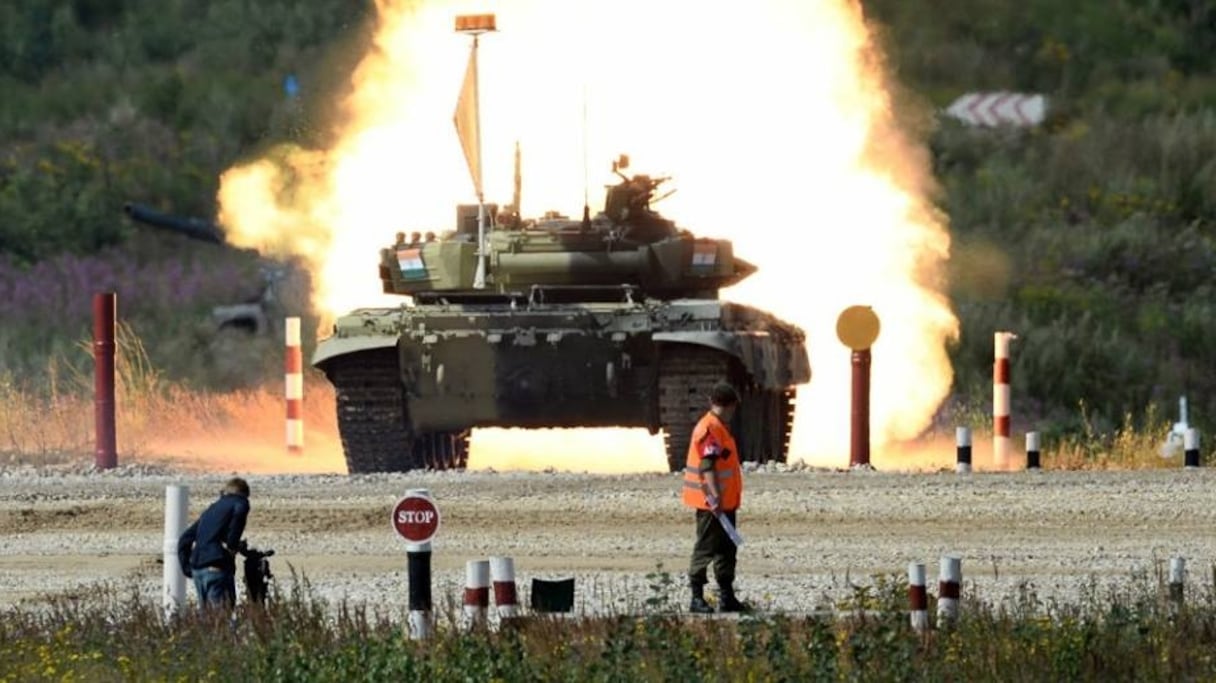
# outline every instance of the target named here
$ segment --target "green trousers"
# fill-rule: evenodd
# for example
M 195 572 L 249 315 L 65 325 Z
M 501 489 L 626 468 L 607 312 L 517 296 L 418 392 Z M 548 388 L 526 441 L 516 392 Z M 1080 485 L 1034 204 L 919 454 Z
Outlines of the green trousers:
M 712 562 L 715 579 L 720 587 L 731 588 L 735 578 L 737 548 L 712 512 L 705 510 L 696 510 L 696 539 L 692 554 L 689 571 L 690 586 L 695 590 L 701 590 L 708 581 L 707 570 Z M 734 524 L 736 517 L 736 511 L 729 511 L 724 514 Z

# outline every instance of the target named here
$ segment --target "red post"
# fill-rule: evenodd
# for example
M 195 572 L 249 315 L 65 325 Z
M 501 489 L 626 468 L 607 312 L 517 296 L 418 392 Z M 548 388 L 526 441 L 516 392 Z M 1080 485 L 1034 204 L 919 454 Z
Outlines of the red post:
M 867 348 L 852 351 L 852 398 L 851 421 L 851 444 L 850 467 L 870 465 L 869 413 L 870 383 L 871 350 Z
M 93 344 L 95 367 L 95 467 L 100 470 L 117 467 L 115 416 L 115 339 L 116 295 L 111 292 L 93 294 L 93 313 L 94 321 Z

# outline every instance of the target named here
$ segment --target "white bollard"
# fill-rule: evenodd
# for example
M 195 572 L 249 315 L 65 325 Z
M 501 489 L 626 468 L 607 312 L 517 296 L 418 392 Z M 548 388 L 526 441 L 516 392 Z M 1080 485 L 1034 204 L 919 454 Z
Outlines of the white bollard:
M 1040 433 L 1032 431 L 1026 434 L 1026 468 L 1029 470 L 1037 470 L 1041 468 Z
M 1009 351 L 1010 341 L 1017 337 L 1011 332 L 995 332 L 994 339 L 993 409 L 993 457 L 994 467 L 999 470 L 1008 470 L 1010 445 L 1010 421 L 1011 407 Z
M 486 625 L 489 601 L 490 573 L 490 562 L 486 560 L 471 560 L 466 563 L 466 579 L 464 595 L 463 610 L 466 622 L 467 628 L 478 628 Z
M 961 591 L 961 557 L 954 555 L 943 555 L 940 560 L 938 611 L 938 621 L 939 627 L 952 625 L 957 621 L 960 595 Z
M 913 629 L 919 633 L 927 631 L 929 627 L 929 620 L 927 608 L 926 575 L 925 565 L 921 563 L 910 563 L 908 571 L 910 614 L 910 622 Z
M 286 419 L 286 446 L 289 453 L 298 454 L 303 451 L 303 362 L 302 358 L 300 317 L 287 317 L 286 320 L 285 379 Z
M 971 430 L 967 427 L 958 427 L 956 430 L 956 473 L 969 473 L 972 471 L 972 439 Z
M 163 550 L 163 587 L 162 606 L 167 620 L 180 613 L 186 598 L 186 578 L 181 568 L 177 553 L 177 545 L 181 534 L 185 531 L 188 512 L 188 487 L 179 485 L 167 485 L 165 499 Z
M 500 618 L 512 618 L 518 615 L 518 602 L 513 557 L 490 557 L 490 571 L 497 611 Z
M 1184 467 L 1187 469 L 1194 469 L 1199 467 L 1199 431 L 1195 428 L 1188 428 L 1185 433 L 1184 442 Z

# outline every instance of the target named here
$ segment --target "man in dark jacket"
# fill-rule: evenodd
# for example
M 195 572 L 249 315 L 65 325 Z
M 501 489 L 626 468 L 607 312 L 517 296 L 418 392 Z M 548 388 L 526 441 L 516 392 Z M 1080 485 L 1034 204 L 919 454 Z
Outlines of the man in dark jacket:
M 201 607 L 220 606 L 231 608 L 235 603 L 235 557 L 238 552 L 250 509 L 248 484 L 243 478 L 235 477 L 226 482 L 219 499 L 207 508 L 194 523 L 185 530 L 179 539 L 177 550 L 182 571 L 188 578 L 192 577 Z

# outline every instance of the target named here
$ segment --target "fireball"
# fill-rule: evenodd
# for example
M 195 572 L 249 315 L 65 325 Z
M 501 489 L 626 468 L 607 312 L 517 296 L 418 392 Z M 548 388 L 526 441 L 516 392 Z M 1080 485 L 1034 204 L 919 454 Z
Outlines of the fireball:
M 518 140 L 524 156 L 523 215 L 553 210 L 580 216 L 585 199 L 597 210 L 612 158 L 627 152 L 636 171 L 671 176 L 678 191 L 656 208 L 698 234 L 734 240 L 736 253 L 761 267 L 757 274 L 723 293 L 723 298 L 770 310 L 807 331 L 814 378 L 799 390 L 790 457 L 832 466 L 848 463 L 850 352 L 834 338 L 835 317 L 849 305 L 871 305 L 882 321 L 882 334 L 873 347 L 871 437 L 876 452 L 920 435 L 949 391 L 953 377 L 945 349 L 959 325 L 940 287 L 950 245 L 946 222 L 928 200 L 933 187 L 923 146 L 900 129 L 875 45 L 857 3 L 840 0 L 766 0 L 730 5 L 648 0 L 523 0 L 491 8 L 468 2 L 379 0 L 376 36 L 356 71 L 332 149 L 286 149 L 223 174 L 220 217 L 238 244 L 298 254 L 313 266 L 317 311 L 334 317 L 356 307 L 403 303 L 380 294 L 376 256 L 397 231 L 445 230 L 453 225 L 455 204 L 477 201 L 451 117 L 469 57 L 469 39 L 453 31 L 454 16 L 493 10 L 499 30 L 479 38 L 482 167 L 487 201 L 508 202 L 512 192 L 514 147 Z M 471 467 L 569 467 L 570 435 L 480 430 L 474 437 Z M 581 463 L 611 461 L 613 469 L 658 470 L 664 462 L 658 438 L 596 433 L 582 445 Z

